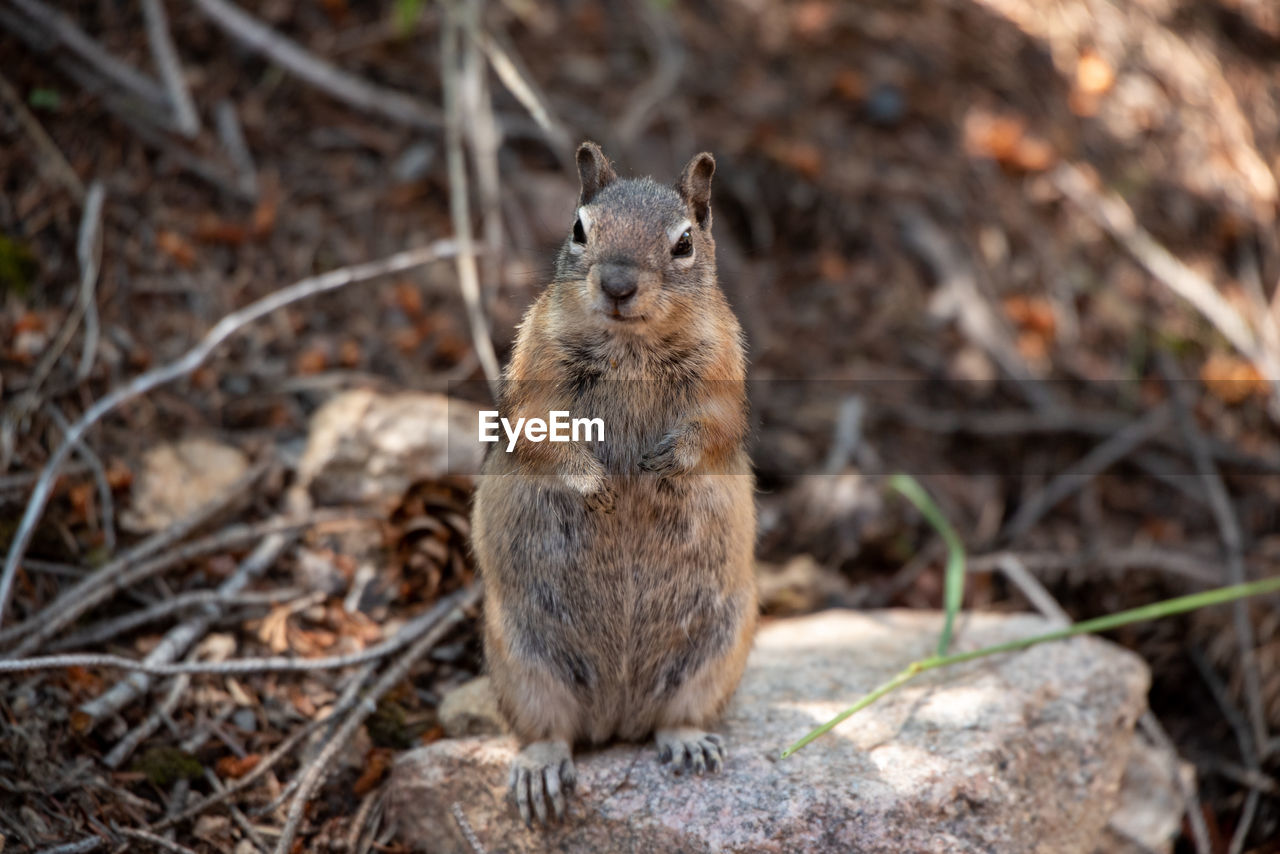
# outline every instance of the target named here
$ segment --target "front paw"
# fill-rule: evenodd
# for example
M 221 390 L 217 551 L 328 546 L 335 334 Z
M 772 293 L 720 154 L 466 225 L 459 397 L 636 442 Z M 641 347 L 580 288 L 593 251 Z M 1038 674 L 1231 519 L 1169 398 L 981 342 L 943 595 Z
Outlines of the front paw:
M 616 502 L 616 496 L 614 491 L 608 483 L 604 481 L 596 491 L 584 495 L 584 505 L 589 511 L 610 514 L 614 513 Z
M 520 751 L 512 765 L 509 780 L 509 791 L 526 826 L 532 827 L 535 818 L 540 825 L 548 825 L 550 816 L 562 822 L 566 814 L 565 793 L 572 791 L 576 780 L 576 773 L 568 744 L 562 741 L 548 740 L 531 743 Z
M 668 436 L 661 441 L 651 450 L 642 457 L 639 463 L 639 469 L 664 477 L 668 477 L 678 474 L 682 469 L 678 457 L 678 444 L 674 436 Z

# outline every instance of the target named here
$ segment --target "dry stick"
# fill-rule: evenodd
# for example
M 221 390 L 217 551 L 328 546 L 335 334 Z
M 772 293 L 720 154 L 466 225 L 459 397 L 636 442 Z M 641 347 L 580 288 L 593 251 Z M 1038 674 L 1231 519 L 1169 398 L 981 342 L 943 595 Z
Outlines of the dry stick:
M 81 854 L 96 850 L 106 843 L 104 839 L 96 836 L 92 836 L 74 842 L 43 849 L 36 854 Z
M 931 301 L 930 312 L 948 319 L 954 318 L 965 336 L 983 349 L 1018 386 L 1031 404 L 1043 413 L 1052 413 L 1059 409 L 1052 396 L 1028 367 L 1014 345 L 1007 325 L 981 289 L 973 266 L 950 238 L 917 205 L 908 205 L 899 212 L 898 217 L 905 247 L 928 267 L 937 282 L 935 294 Z
M 131 730 L 116 744 L 102 761 L 107 768 L 115 769 L 134 752 L 138 745 L 157 730 L 178 704 L 190 683 L 190 676 L 184 675 L 173 679 L 170 689 L 161 702 L 139 725 Z
M 19 124 L 32 140 L 38 150 L 40 168 L 47 173 L 47 176 L 64 187 L 77 202 L 83 201 L 86 192 L 85 187 L 60 150 L 25 104 L 19 94 L 5 77 L 0 73 L 0 96 L 8 105 Z
M 379 700 L 405 678 L 411 667 L 449 631 L 464 618 L 464 609 L 474 606 L 480 600 L 482 588 L 477 584 L 458 591 L 433 607 L 432 612 L 437 618 L 435 625 L 415 643 L 401 658 L 391 665 L 370 689 L 367 696 L 348 716 L 325 749 L 318 754 L 303 777 L 289 810 L 285 825 L 277 842 L 275 854 L 287 854 L 291 849 L 306 807 L 316 789 L 323 781 L 331 769 L 333 758 L 375 709 Z
M 483 308 L 471 227 L 466 169 L 462 147 L 462 121 L 459 88 L 458 50 L 459 30 L 455 0 L 445 5 L 445 15 L 441 27 L 441 56 L 445 109 L 445 136 L 450 192 L 450 209 L 457 245 L 456 262 L 460 285 L 466 306 L 475 350 L 495 401 L 498 397 L 500 370 L 488 330 Z
M 249 840 L 253 848 L 261 854 L 265 854 L 268 849 L 264 840 L 245 814 L 234 803 L 228 804 L 228 810 L 233 820 Z M 213 770 L 205 767 L 204 774 L 206 780 L 215 794 L 224 792 L 228 789 Z
M 187 138 L 194 138 L 200 131 L 199 117 L 186 84 L 176 49 L 169 31 L 168 21 L 161 0 L 142 0 L 148 40 L 152 55 L 167 93 L 177 131 Z
M 300 590 L 288 588 L 273 591 L 244 593 L 229 596 L 217 590 L 204 590 L 190 591 L 159 602 L 150 607 L 93 625 L 53 645 L 53 651 L 95 646 L 143 625 L 160 620 L 197 605 L 216 604 L 225 607 L 237 607 L 271 605 L 297 598 L 303 595 Z
M 74 444 L 103 416 L 120 405 L 166 383 L 194 372 L 219 345 L 249 323 L 293 302 L 353 283 L 405 271 L 455 253 L 455 242 L 443 239 L 424 247 L 400 252 L 379 260 L 342 268 L 302 280 L 266 296 L 220 320 L 196 346 L 179 359 L 146 372 L 97 401 L 75 422 L 63 443 L 51 456 L 41 473 L 8 552 L 0 580 L 0 626 L 6 611 L 18 565 L 33 534 L 40 516 L 49 500 L 58 472 Z
M 1006 554 L 1013 554 L 1024 566 L 1037 571 L 1065 570 L 1091 565 L 1115 572 L 1122 572 L 1137 568 L 1146 567 L 1186 578 L 1206 586 L 1213 586 L 1221 582 L 1219 575 L 1205 568 L 1210 558 L 1200 558 L 1183 552 L 1145 547 L 1135 547 L 1124 549 L 1109 549 L 1094 553 L 1066 554 L 1057 551 L 1039 552 L 1004 552 L 970 558 L 969 570 L 975 572 L 988 572 L 999 568 L 999 561 Z
M 1052 172 L 1050 177 L 1056 187 L 1127 250 L 1148 273 L 1194 307 L 1241 353 L 1261 368 L 1263 375 L 1269 377 L 1273 390 L 1272 418 L 1280 421 L 1280 360 L 1273 359 L 1261 345 L 1255 331 L 1226 300 L 1209 281 L 1185 265 L 1138 224 L 1131 208 L 1118 196 L 1101 193 L 1093 188 L 1082 172 L 1073 165 L 1064 162 Z
M 1231 701 L 1228 690 L 1211 666 L 1196 649 L 1188 647 L 1188 652 L 1193 664 L 1210 690 L 1211 695 L 1233 731 L 1243 760 L 1248 768 L 1255 770 L 1261 768 L 1258 754 L 1248 722 Z M 1230 854 L 1240 854 L 1253 820 L 1260 791 L 1252 788 L 1248 794 L 1229 847 Z
M 487 305 L 491 306 L 501 281 L 504 243 L 498 154 L 501 144 L 501 136 L 495 120 L 487 76 L 487 66 L 479 44 L 480 24 L 484 0 L 464 0 L 461 26 L 466 36 L 461 43 L 462 65 L 460 101 L 463 113 L 462 123 L 476 175 L 485 245 L 490 253 L 483 264 L 484 280 L 489 281 Z
M 1016 586 L 1037 610 L 1057 627 L 1069 625 L 1073 622 L 1067 613 L 1041 582 L 1032 575 L 1020 559 L 1014 553 L 1006 552 L 995 556 L 995 563 L 1008 580 Z M 971 564 L 970 571 L 974 571 Z
M 1096 446 L 1076 463 L 1053 479 L 1046 487 L 1026 501 L 1005 528 L 1003 535 L 1007 541 L 1017 540 L 1039 521 L 1041 517 L 1064 499 L 1078 490 L 1087 482 L 1140 446 L 1167 426 L 1171 418 L 1170 407 L 1166 404 L 1151 411 L 1144 417 L 1112 435 L 1109 439 Z
M 435 618 L 433 610 L 406 623 L 393 637 L 363 651 L 336 656 L 307 659 L 280 657 L 243 658 L 219 662 L 162 663 L 145 660 L 140 661 L 112 654 L 67 654 L 18 659 L 0 659 L 0 674 L 72 667 L 99 668 L 114 668 L 150 676 L 170 676 L 184 674 L 199 674 L 228 676 L 267 672 L 304 672 L 338 669 L 378 660 L 399 651 L 432 626 Z
M 151 78 L 115 58 L 86 34 L 66 15 L 51 8 L 38 0 L 8 0 L 9 5 L 20 12 L 34 29 L 45 34 L 69 51 L 91 70 L 106 78 L 117 87 L 147 105 L 167 109 L 168 100 L 162 88 Z
M 215 127 L 219 138 L 238 174 L 237 183 L 240 190 L 249 197 L 258 198 L 259 188 L 256 164 L 245 139 L 235 106 L 230 100 L 221 100 L 215 106 L 214 111 Z
M 222 511 L 255 483 L 266 469 L 266 464 L 259 464 L 213 498 L 176 523 L 153 535 L 124 554 L 117 557 L 58 596 L 52 603 L 23 622 L 0 632 L 0 643 L 6 643 L 15 638 L 30 635 L 37 640 L 20 645 L 13 654 L 25 654 L 104 598 L 99 593 L 105 590 L 110 595 L 116 588 L 142 579 L 137 572 L 130 573 L 130 568 L 181 540 L 194 530 Z M 152 563 L 163 569 L 171 565 L 164 556 Z M 62 447 L 68 447 L 65 438 Z
M 1203 481 L 1226 553 L 1229 584 L 1240 584 L 1245 582 L 1244 545 L 1241 526 L 1225 486 L 1196 426 L 1174 360 L 1163 351 L 1160 355 L 1160 365 L 1168 383 L 1174 404 L 1177 423 Z M 1260 751 L 1269 739 L 1253 630 L 1245 602 L 1237 601 L 1232 604 L 1233 624 L 1236 636 L 1251 738 L 1244 759 L 1248 767 L 1256 770 L 1261 765 Z M 1257 806 L 1257 790 L 1251 790 L 1246 806 L 1231 842 L 1229 854 L 1237 854 L 1243 849 Z M 1247 744 L 1241 743 L 1242 752 Z
M 374 788 L 364 795 L 352 820 L 347 834 L 345 838 L 346 844 L 346 851 L 351 852 L 357 851 L 367 825 L 381 794 L 380 788 Z
M 95 294 L 102 254 L 101 231 L 101 216 L 106 193 L 100 180 L 94 180 L 88 188 L 76 246 L 77 258 L 81 272 L 81 284 L 77 309 L 83 315 L 85 327 L 83 347 L 76 374 L 77 381 L 84 381 L 90 372 L 96 355 L 99 337 L 99 320 Z
M 276 32 L 227 0 L 193 0 L 195 4 L 209 20 L 251 50 L 264 56 L 301 79 L 357 110 L 379 115 L 401 124 L 420 129 L 437 130 L 441 124 L 441 118 L 434 110 L 409 95 L 370 83 L 313 55 L 296 42 Z
M 522 105 L 545 135 L 556 152 L 568 152 L 572 145 L 572 139 L 565 127 L 552 113 L 547 104 L 547 100 L 520 61 L 518 56 L 505 39 L 500 35 L 480 30 L 477 34 L 481 47 L 498 77 L 506 88 Z
M 172 662 L 206 634 L 222 610 L 214 604 L 204 605 L 201 613 L 190 620 L 171 629 L 145 658 L 146 663 L 155 664 Z M 78 709 L 85 718 L 85 725 L 80 732 L 86 732 L 102 719 L 117 712 L 149 689 L 151 677 L 144 673 L 132 673 L 103 694 L 81 705 Z M 228 596 L 238 593 L 250 582 L 272 565 L 291 540 L 291 535 L 278 533 L 267 537 L 240 564 L 236 571 L 218 587 L 218 592 Z
M 122 828 L 116 827 L 115 831 L 122 835 L 157 847 L 178 854 L 197 854 L 193 850 L 170 840 L 164 837 L 144 830 L 129 828 Z
M 116 544 L 114 513 L 114 500 L 105 468 L 97 454 L 91 449 L 85 441 L 81 440 L 77 445 L 77 452 L 88 467 L 94 479 L 98 494 L 101 514 L 100 529 L 103 535 L 103 547 L 108 557 L 115 552 Z M 65 417 L 57 408 L 50 405 L 46 409 L 61 431 L 65 434 L 69 427 Z

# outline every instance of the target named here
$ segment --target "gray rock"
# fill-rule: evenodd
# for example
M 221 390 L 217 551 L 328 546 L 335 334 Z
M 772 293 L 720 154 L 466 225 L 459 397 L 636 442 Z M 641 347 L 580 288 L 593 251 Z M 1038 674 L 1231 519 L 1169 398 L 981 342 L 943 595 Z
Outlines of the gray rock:
M 362 504 L 385 505 L 397 501 L 411 484 L 455 475 L 465 479 L 479 472 L 483 446 L 477 441 L 478 407 L 472 403 L 437 394 L 409 393 L 386 395 L 363 389 L 344 392 L 325 403 L 312 417 L 307 446 L 299 465 L 299 485 L 316 505 Z
M 447 737 L 458 738 L 467 736 L 500 734 L 506 730 L 496 703 L 489 677 L 483 676 L 471 680 L 446 693 L 438 706 L 438 720 Z
M 786 761 L 778 758 L 782 748 L 897 672 L 911 660 L 931 655 L 942 620 L 938 614 L 903 611 L 860 613 L 836 611 L 771 623 L 762 627 L 745 676 L 722 726 L 730 756 L 721 776 L 678 778 L 657 763 L 652 745 L 620 745 L 577 756 L 579 785 L 565 826 L 526 830 L 505 799 L 506 778 L 516 744 L 504 736 L 447 740 L 404 754 L 394 770 L 387 794 L 401 842 L 419 851 L 471 853 L 470 831 L 486 852 L 577 851 L 1064 852 L 1093 852 L 1101 845 L 1134 740 L 1134 723 L 1144 710 L 1149 673 L 1139 658 L 1105 641 L 1088 637 L 1047 645 L 924 675 L 873 705 Z M 1048 623 L 1032 616 L 974 615 L 964 618 L 956 649 L 971 649 L 1044 631 Z

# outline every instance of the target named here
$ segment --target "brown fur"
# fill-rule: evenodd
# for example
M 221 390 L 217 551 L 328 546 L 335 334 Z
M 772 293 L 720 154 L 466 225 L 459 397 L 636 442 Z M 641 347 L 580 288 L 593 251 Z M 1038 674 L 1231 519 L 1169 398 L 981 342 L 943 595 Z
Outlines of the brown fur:
M 714 161 L 706 154 L 693 158 L 673 191 L 648 180 L 619 180 L 599 149 L 587 142 L 578 153 L 583 204 L 589 212 L 589 240 L 577 253 L 572 234 L 560 252 L 555 279 L 530 309 L 519 329 L 500 404 L 504 417 L 546 417 L 553 409 L 605 421 L 604 443 L 518 443 L 515 452 L 492 448 L 477 492 L 474 516 L 475 551 L 486 588 L 485 650 L 499 706 L 523 745 L 546 740 L 574 743 L 644 738 L 656 729 L 707 728 L 719 717 L 741 677 L 758 613 L 752 565 L 755 529 L 754 487 L 744 446 L 747 425 L 744 353 L 740 328 L 716 282 L 709 198 Z M 634 275 L 637 292 L 616 305 L 602 289 L 602 276 Z M 691 221 L 692 260 L 676 258 L 668 230 L 684 219 Z

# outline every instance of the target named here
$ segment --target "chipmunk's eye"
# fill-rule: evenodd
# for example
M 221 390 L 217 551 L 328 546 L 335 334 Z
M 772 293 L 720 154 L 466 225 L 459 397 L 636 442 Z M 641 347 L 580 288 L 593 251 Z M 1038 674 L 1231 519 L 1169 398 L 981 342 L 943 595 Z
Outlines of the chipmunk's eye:
M 680 236 L 674 245 L 671 250 L 673 257 L 687 257 L 691 255 L 693 251 L 693 247 L 691 235 L 691 231 L 686 229 Z
M 580 217 L 575 220 L 573 228 L 573 241 L 580 245 L 585 245 L 587 241 L 587 237 Z

